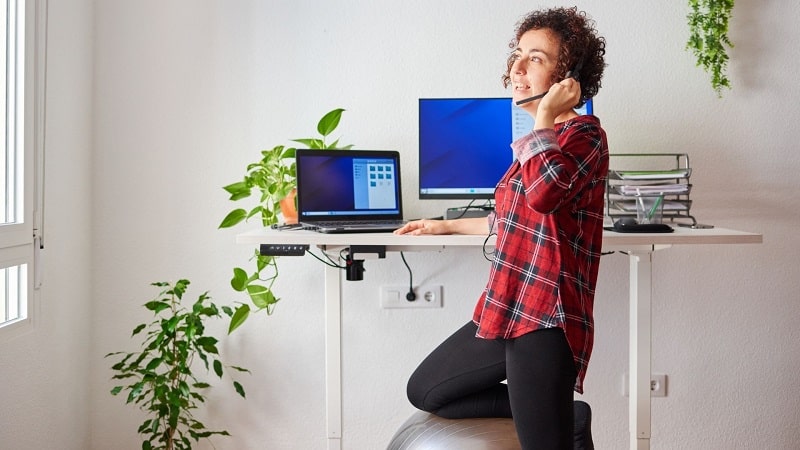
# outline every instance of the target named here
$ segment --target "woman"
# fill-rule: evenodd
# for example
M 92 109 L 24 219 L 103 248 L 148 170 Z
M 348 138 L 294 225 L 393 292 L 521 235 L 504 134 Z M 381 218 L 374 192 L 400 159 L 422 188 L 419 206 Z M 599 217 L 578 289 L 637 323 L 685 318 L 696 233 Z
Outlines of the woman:
M 414 406 L 446 418 L 483 417 L 512 417 L 523 449 L 573 449 L 573 439 L 580 448 L 593 448 L 588 423 L 575 429 L 573 391 L 583 393 L 583 382 L 593 343 L 593 303 L 601 249 L 604 189 L 608 167 L 608 152 L 605 134 L 595 116 L 578 116 L 573 109 L 597 94 L 604 69 L 605 39 L 596 35 L 593 22 L 574 8 L 558 8 L 531 12 L 517 26 L 503 80 L 505 87 L 511 86 L 513 100 L 536 120 L 532 132 L 511 145 L 516 158 L 495 189 L 495 211 L 487 218 L 412 221 L 394 232 L 398 234 L 496 234 L 496 248 L 488 283 L 475 308 L 473 319 L 433 351 L 415 371 L 408 382 L 408 396 Z

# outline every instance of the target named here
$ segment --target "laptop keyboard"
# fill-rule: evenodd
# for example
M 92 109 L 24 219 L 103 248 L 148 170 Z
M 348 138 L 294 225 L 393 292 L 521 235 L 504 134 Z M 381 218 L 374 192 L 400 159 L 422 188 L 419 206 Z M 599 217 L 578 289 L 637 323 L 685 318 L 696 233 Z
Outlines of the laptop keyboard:
M 398 220 L 353 220 L 351 221 L 343 221 L 321 222 L 315 222 L 315 225 L 319 227 L 352 226 L 384 225 L 401 225 L 405 222 Z

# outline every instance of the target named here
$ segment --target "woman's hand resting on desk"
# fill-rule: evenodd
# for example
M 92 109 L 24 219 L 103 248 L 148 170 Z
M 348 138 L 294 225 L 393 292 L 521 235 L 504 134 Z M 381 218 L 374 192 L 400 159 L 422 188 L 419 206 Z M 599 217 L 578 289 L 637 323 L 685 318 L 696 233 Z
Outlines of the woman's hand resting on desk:
M 448 234 L 486 234 L 488 230 L 487 218 L 467 218 L 465 219 L 439 220 L 425 219 L 411 221 L 407 223 L 402 227 L 394 231 L 394 234 L 401 234 L 420 235 L 429 234 L 433 235 Z
M 443 220 L 437 220 L 423 219 L 421 220 L 410 221 L 400 228 L 394 231 L 394 234 L 409 234 L 413 235 L 432 234 L 451 234 L 448 230 L 447 221 Z

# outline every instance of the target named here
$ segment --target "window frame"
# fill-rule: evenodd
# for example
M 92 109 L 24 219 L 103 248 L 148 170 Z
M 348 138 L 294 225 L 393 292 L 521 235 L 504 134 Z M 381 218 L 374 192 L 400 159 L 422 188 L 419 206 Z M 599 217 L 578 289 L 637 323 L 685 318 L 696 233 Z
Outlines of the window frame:
M 44 119 L 44 102 L 46 66 L 46 34 L 47 0 L 8 0 L 6 4 L 13 4 L 16 21 L 16 36 L 13 55 L 9 55 L 15 62 L 14 111 L 7 106 L 6 114 L 10 117 L 13 112 L 15 132 L 11 143 L 15 146 L 16 158 L 21 159 L 22 193 L 21 215 L 17 214 L 15 223 L 0 225 L 0 268 L 25 265 L 26 273 L 25 298 L 19 303 L 20 317 L 0 325 L 0 342 L 33 329 L 38 315 L 38 294 L 35 289 L 39 284 L 37 267 L 40 262 L 43 225 L 42 207 L 43 203 Z M 6 45 L 7 52 L 13 45 Z M 6 308 L 7 302 L 0 306 Z

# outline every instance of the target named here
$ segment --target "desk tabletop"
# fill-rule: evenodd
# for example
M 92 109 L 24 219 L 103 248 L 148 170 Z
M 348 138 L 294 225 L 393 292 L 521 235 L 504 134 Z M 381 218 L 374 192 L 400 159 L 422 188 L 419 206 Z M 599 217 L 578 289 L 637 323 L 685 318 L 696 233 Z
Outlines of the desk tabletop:
M 484 235 L 425 235 L 421 236 L 397 235 L 390 233 L 372 233 L 328 234 L 302 230 L 289 230 L 281 231 L 265 228 L 260 228 L 237 235 L 235 240 L 239 244 L 304 244 L 314 246 L 383 245 L 390 247 L 470 247 L 488 245 L 494 245 L 494 235 L 489 239 Z M 667 247 L 675 245 L 720 244 L 750 244 L 763 242 L 761 234 L 722 228 L 700 229 L 693 229 L 675 226 L 673 233 L 621 233 L 605 230 L 603 236 L 603 251 L 627 249 L 638 247 Z

